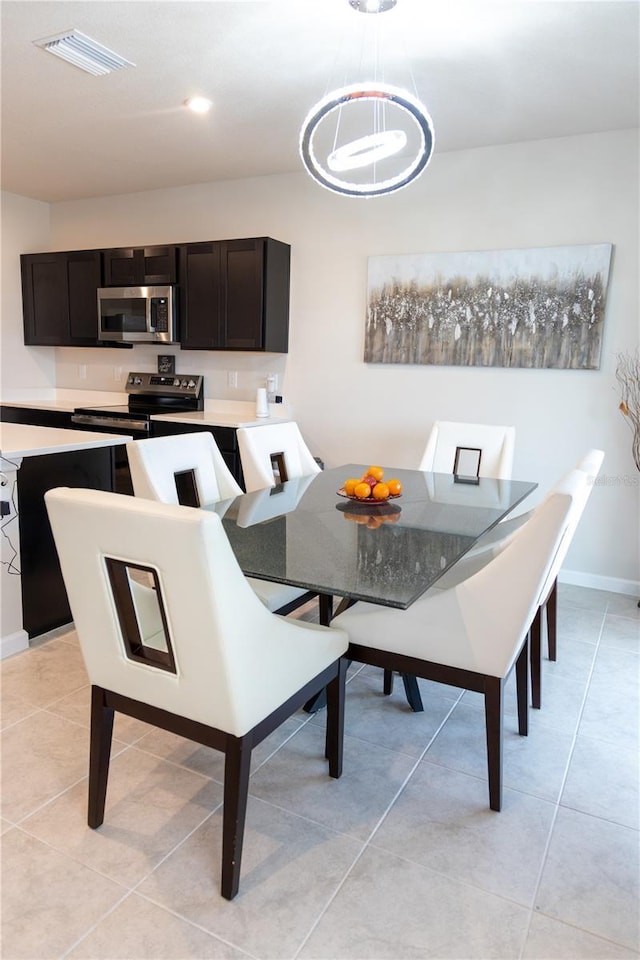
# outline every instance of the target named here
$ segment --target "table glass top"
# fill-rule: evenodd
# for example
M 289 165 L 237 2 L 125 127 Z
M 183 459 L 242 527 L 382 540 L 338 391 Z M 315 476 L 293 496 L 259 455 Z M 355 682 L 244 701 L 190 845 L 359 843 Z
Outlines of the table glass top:
M 244 575 L 295 585 L 325 594 L 349 597 L 406 609 L 491 528 L 537 487 L 537 483 L 483 478 L 469 482 L 449 475 L 385 468 L 385 477 L 397 477 L 403 484 L 402 496 L 383 505 L 361 505 L 340 497 L 337 492 L 348 477 L 361 477 L 367 465 L 350 464 L 211 506 L 223 519 L 223 524 Z

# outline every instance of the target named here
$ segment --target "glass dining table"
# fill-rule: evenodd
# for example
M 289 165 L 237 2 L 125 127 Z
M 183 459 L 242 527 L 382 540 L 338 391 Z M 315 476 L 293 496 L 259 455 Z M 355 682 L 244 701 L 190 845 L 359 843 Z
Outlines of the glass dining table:
M 330 624 L 335 598 L 342 598 L 340 609 L 358 600 L 406 610 L 474 546 L 478 539 L 495 526 L 538 487 L 536 482 L 459 476 L 384 467 L 384 477 L 397 478 L 402 484 L 402 495 L 380 504 L 350 500 L 340 493 L 346 478 L 363 476 L 367 464 L 348 464 L 208 506 L 219 514 L 243 574 L 299 587 L 319 595 L 320 623 Z M 422 709 L 415 678 L 403 678 L 408 700 L 414 709 Z
M 305 588 L 324 598 L 321 622 L 329 623 L 331 615 L 331 598 L 338 597 L 406 609 L 472 548 L 478 539 L 508 514 L 537 488 L 536 482 L 482 478 L 473 478 L 385 467 L 385 477 L 399 478 L 403 487 L 401 495 L 382 504 L 362 503 L 348 499 L 339 493 L 347 477 L 360 477 L 366 470 L 366 464 L 348 464 L 225 501 L 210 507 L 220 514 L 232 548 L 244 575 Z

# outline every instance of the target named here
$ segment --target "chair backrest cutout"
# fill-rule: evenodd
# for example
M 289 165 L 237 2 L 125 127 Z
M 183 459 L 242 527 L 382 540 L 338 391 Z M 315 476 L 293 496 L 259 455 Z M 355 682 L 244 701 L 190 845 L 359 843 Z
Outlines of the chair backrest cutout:
M 458 482 L 478 482 L 480 475 L 480 466 L 482 458 L 482 448 L 463 447 L 457 446 L 456 449 L 452 473 Z
M 178 504 L 198 508 L 202 506 L 198 492 L 195 471 L 194 469 L 188 469 L 174 472 L 174 479 Z
M 156 570 L 151 567 L 130 563 L 111 557 L 105 557 L 104 560 L 127 657 L 133 661 L 144 663 L 176 674 L 176 665 L 168 629 L 164 601 Z M 152 582 L 152 588 L 139 584 L 134 587 L 132 577 L 135 573 L 148 575 Z
M 286 482 L 289 478 L 287 470 L 285 456 L 284 452 L 280 452 L 276 453 L 272 453 L 270 456 L 274 479 L 276 485 Z

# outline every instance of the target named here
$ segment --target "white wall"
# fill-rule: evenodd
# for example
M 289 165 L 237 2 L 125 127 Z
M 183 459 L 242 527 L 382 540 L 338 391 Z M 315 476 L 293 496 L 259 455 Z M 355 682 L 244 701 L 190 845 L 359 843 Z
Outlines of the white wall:
M 50 208 L 48 204 L 12 194 L 3 191 L 0 198 L 2 222 L 1 269 L 1 340 L 0 381 L 4 389 L 24 387 L 54 387 L 56 374 L 54 350 L 46 347 L 24 348 L 23 336 L 22 301 L 19 255 L 26 252 L 38 252 L 49 249 L 50 219 Z
M 583 583 L 632 591 L 638 588 L 639 480 L 630 452 L 630 433 L 618 409 L 614 375 L 615 353 L 638 343 L 638 139 L 634 130 L 519 144 L 438 155 L 418 182 L 394 196 L 370 200 L 340 198 L 318 187 L 303 173 L 52 205 L 52 248 L 61 249 L 268 235 L 292 244 L 291 331 L 288 357 L 183 352 L 178 361 L 180 370 L 206 373 L 209 396 L 252 398 L 259 377 L 272 370 L 285 375 L 281 390 L 292 405 L 311 448 L 329 464 L 369 461 L 410 467 L 418 462 L 430 424 L 435 418 L 514 423 L 518 429 L 514 476 L 539 480 L 541 494 L 592 445 L 604 448 L 606 483 L 596 486 L 565 565 Z M 368 255 L 580 244 L 597 242 L 614 243 L 601 369 L 597 371 L 523 370 L 363 364 L 363 349 Z M 114 364 L 154 370 L 157 349 L 137 347 L 132 351 L 57 350 L 58 386 L 88 386 L 77 379 L 77 364 L 90 362 L 102 386 L 113 377 Z M 240 390 L 226 389 L 226 370 L 240 370 Z

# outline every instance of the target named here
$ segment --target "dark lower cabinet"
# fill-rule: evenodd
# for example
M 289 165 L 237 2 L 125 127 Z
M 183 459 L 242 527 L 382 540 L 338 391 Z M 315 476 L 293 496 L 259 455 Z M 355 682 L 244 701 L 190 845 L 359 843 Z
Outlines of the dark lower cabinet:
M 244 482 L 237 440 L 237 434 L 234 428 L 181 423 L 172 423 L 165 421 L 151 420 L 151 435 L 156 437 L 206 431 L 212 433 L 218 447 L 231 473 L 244 490 Z
M 1 405 L 0 410 L 0 420 L 4 422 L 68 429 L 75 427 L 71 420 L 72 414 L 68 412 L 34 408 L 16 407 L 9 405 Z
M 44 500 L 45 491 L 60 486 L 106 490 L 112 490 L 114 485 L 113 447 L 98 448 L 24 458 L 18 473 L 18 494 L 20 537 L 23 625 L 30 638 L 47 632 L 71 621 L 72 617 Z
M 21 256 L 21 268 L 23 303 L 24 341 L 27 345 L 75 346 L 98 346 L 97 290 L 101 284 L 101 260 L 99 251 L 71 251 L 58 253 L 26 254 Z

